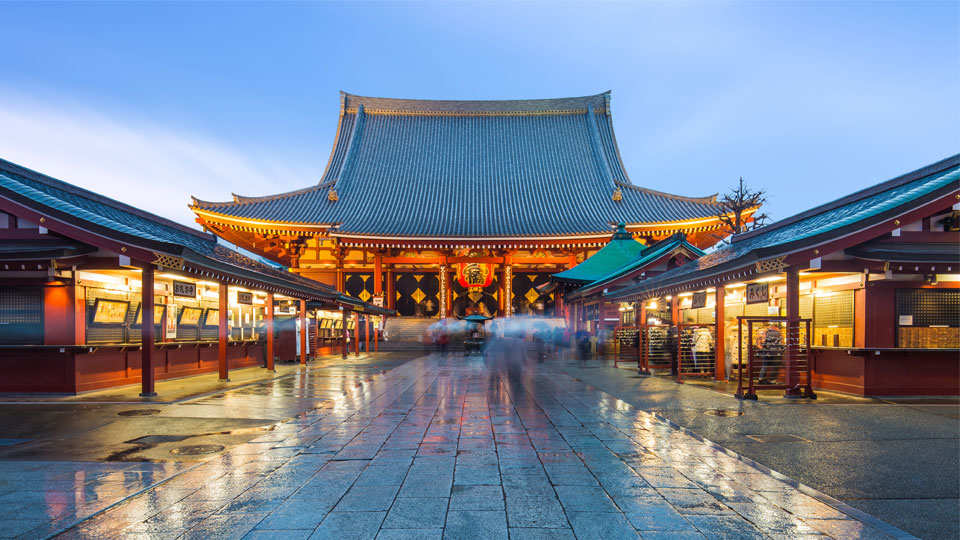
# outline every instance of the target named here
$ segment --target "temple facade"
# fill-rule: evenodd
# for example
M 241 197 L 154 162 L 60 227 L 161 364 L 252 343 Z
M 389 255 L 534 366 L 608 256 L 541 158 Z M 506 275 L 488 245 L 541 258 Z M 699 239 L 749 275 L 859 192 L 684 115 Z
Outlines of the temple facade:
M 647 246 L 680 232 L 692 246 L 703 249 L 717 242 L 722 225 L 717 216 L 716 196 L 686 197 L 654 191 L 632 184 L 620 158 L 610 112 L 610 92 L 584 97 L 536 100 L 486 101 L 437 101 L 373 98 L 341 93 L 339 119 L 334 143 L 325 172 L 317 184 L 291 192 L 255 197 L 235 195 L 227 202 L 192 201 L 199 224 L 225 240 L 291 268 L 296 273 L 332 286 L 352 297 L 396 310 L 402 316 L 448 317 L 476 312 L 488 315 L 535 314 L 554 315 L 562 306 L 558 296 L 546 288 L 550 274 L 574 267 L 609 242 L 618 222 L 635 239 Z

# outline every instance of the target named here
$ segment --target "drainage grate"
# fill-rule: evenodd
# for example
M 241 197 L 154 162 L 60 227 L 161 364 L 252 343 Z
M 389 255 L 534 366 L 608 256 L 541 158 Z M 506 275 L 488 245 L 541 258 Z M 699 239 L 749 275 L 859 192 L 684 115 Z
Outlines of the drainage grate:
M 116 413 L 120 416 L 128 417 L 135 416 L 146 416 L 155 415 L 161 411 L 158 409 L 137 409 L 133 410 L 126 410 Z
M 27 442 L 31 441 L 32 439 L 7 438 L 0 438 L 0 447 L 5 446 L 13 446 Z
M 734 409 L 724 409 L 719 408 L 715 409 L 709 409 L 705 411 L 705 414 L 721 417 L 729 417 L 742 416 L 744 412 Z
M 127 444 L 156 444 L 174 442 L 179 442 L 194 436 L 192 435 L 149 435 L 126 441 L 124 442 Z
M 170 453 L 180 455 L 198 455 L 214 453 L 221 451 L 226 448 L 222 445 L 194 445 L 179 447 L 171 450 Z
M 810 442 L 810 440 L 795 435 L 783 434 L 772 434 L 768 435 L 745 435 L 749 438 L 761 443 L 774 443 L 797 442 Z

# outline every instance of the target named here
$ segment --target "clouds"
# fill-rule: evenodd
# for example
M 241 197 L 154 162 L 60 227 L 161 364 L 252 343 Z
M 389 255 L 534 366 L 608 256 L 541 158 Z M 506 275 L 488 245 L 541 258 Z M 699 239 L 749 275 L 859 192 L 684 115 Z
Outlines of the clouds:
M 261 149 L 246 147 L 206 134 L 193 127 L 166 123 L 161 118 L 137 117 L 114 110 L 96 109 L 62 98 L 43 99 L 0 88 L 0 157 L 7 160 L 182 223 L 196 226 L 193 215 L 187 207 L 191 195 L 210 200 L 228 200 L 231 192 L 247 195 L 267 194 L 301 188 L 318 181 L 326 156 L 286 156 L 278 154 L 278 148 Z

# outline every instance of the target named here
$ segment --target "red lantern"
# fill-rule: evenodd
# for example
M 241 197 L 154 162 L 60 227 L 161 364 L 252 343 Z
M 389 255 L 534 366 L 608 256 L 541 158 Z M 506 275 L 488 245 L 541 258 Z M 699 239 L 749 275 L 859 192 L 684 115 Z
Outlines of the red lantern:
M 484 263 L 469 262 L 465 263 L 459 263 L 457 266 L 457 280 L 460 285 L 466 288 L 470 288 L 477 287 L 484 288 L 488 286 L 492 283 L 493 275 L 492 265 Z

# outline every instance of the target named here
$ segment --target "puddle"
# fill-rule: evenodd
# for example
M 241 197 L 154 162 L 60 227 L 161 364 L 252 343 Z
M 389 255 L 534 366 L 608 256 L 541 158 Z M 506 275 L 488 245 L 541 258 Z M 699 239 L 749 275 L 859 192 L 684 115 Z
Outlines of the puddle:
M 219 452 L 225 449 L 225 446 L 216 444 L 212 444 L 208 445 L 191 445 L 175 448 L 169 451 L 170 453 L 178 455 L 198 455 L 209 454 Z

